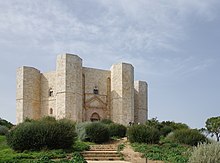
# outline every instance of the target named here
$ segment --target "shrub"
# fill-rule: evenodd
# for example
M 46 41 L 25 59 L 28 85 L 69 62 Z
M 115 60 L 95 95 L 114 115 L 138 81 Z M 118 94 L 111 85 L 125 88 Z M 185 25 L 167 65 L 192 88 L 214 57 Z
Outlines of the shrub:
M 75 151 L 81 152 L 82 151 L 89 150 L 90 148 L 89 144 L 87 143 L 89 142 L 85 142 L 77 140 L 74 144 L 73 149 Z
M 14 128 L 8 133 L 7 138 L 7 142 L 9 146 L 15 150 L 23 151 L 24 150 L 39 150 L 43 148 L 56 149 L 60 149 L 58 148 L 64 149 L 72 147 L 73 144 L 77 135 L 76 136 L 75 129 L 75 124 L 68 120 L 60 120 L 58 121 L 54 120 L 47 118 L 49 119 L 42 119 L 38 121 L 25 122 L 20 124 Z
M 165 126 L 161 128 L 160 131 L 160 135 L 164 136 L 165 137 L 166 136 L 173 131 L 173 128 L 169 126 Z
M 97 143 L 101 143 L 106 142 L 109 140 L 110 136 L 108 127 L 104 124 L 99 122 L 94 122 L 86 126 L 86 133 L 88 137 L 89 141 Z
M 100 122 L 105 124 L 109 124 L 114 123 L 112 120 L 108 119 L 102 119 Z
M 194 147 L 191 157 L 189 159 L 189 163 L 216 163 L 220 162 L 220 143 L 214 142 L 215 143 L 207 144 L 200 144 L 196 147 Z
M 127 128 L 121 124 L 112 123 L 108 125 L 109 130 L 111 138 L 112 136 L 121 137 L 119 138 L 124 137 L 125 137 Z
M 13 127 L 13 124 L 10 122 L 9 122 L 6 120 L 0 118 L 0 126 L 5 126 L 9 129 Z
M 157 143 L 159 142 L 160 134 L 158 129 L 144 125 L 133 125 L 135 126 L 131 126 L 128 131 L 128 138 L 131 143 L 137 142 L 138 143 L 151 143 L 149 144 Z
M 207 141 L 206 137 L 197 130 L 195 129 L 180 129 L 182 130 L 178 130 L 174 131 L 172 135 L 170 135 L 168 139 L 175 142 L 189 145 L 193 146 L 198 144 L 199 142 L 203 142 Z
M 1 126 L 0 124 L 0 135 L 6 135 L 8 132 L 8 128 L 5 126 Z
M 82 122 L 77 124 L 76 125 L 76 132 L 78 136 L 78 139 L 82 141 L 84 141 L 88 140 L 88 137 L 86 133 L 86 129 L 85 129 L 87 125 L 91 124 L 93 122 Z

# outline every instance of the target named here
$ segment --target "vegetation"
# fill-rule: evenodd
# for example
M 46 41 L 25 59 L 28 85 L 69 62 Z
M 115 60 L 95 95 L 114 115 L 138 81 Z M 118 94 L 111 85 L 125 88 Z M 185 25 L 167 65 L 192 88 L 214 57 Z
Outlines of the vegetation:
M 9 129 L 5 126 L 1 126 L 0 124 L 0 135 L 6 135 L 7 134 Z
M 86 130 L 86 134 L 89 140 L 89 141 L 97 143 L 101 143 L 109 141 L 110 137 L 109 129 L 108 129 L 107 125 L 104 124 L 100 122 L 94 122 L 92 123 L 87 125 L 85 129 Z
M 100 122 L 105 124 L 109 124 L 114 123 L 112 120 L 108 119 L 102 119 Z
M 5 126 L 9 129 L 13 127 L 13 124 L 10 122 L 9 122 L 6 120 L 0 118 L 0 126 Z
M 168 141 L 169 139 L 172 143 L 173 142 L 189 145 L 194 146 L 198 144 L 198 143 L 205 142 L 207 141 L 206 137 L 197 130 L 195 129 L 180 129 L 182 130 L 177 130 L 173 132 L 174 133 L 167 137 Z
M 92 123 L 93 122 L 83 122 L 76 124 L 76 132 L 78 136 L 78 139 L 82 141 L 88 141 L 89 139 L 86 133 L 86 126 Z
M 161 136 L 165 137 L 166 136 L 170 133 L 176 130 L 185 129 L 189 129 L 188 125 L 187 125 L 183 123 L 178 123 L 171 121 L 164 121 L 160 122 L 156 119 L 158 118 L 154 118 L 147 120 L 146 124 L 147 126 L 155 128 L 159 130 Z
M 39 150 L 44 148 L 53 149 L 66 149 L 71 148 L 76 138 L 75 127 L 74 123 L 70 121 L 65 119 L 61 120 L 58 120 L 58 121 L 53 118 L 49 117 L 36 121 L 26 122 L 24 122 L 18 125 L 9 132 L 7 136 L 7 141 L 9 145 L 12 149 L 20 151 L 29 150 Z
M 151 160 L 162 160 L 166 162 L 177 163 L 187 163 L 190 154 L 189 150 L 190 152 L 191 147 L 189 146 L 182 145 L 175 143 L 166 143 L 161 145 L 155 144 L 146 144 L 142 143 L 142 144 L 137 143 L 133 143 L 132 146 L 133 147 L 135 151 L 143 153 L 145 157 Z
M 148 143 L 152 144 L 156 143 L 155 144 L 159 142 L 160 136 L 159 130 L 155 128 L 144 125 L 133 125 L 135 126 L 131 126 L 128 130 L 128 135 L 127 133 L 129 141 L 132 143 L 136 142 L 137 143 Z
M 190 158 L 189 159 L 189 163 L 198 163 L 196 162 L 203 163 L 218 163 L 220 160 L 220 144 L 216 142 L 214 142 L 210 144 L 200 144 L 196 147 L 193 148 L 192 154 Z
M 207 119 L 206 124 L 207 131 L 212 135 L 210 136 L 215 136 L 217 141 L 219 142 L 220 138 L 220 116 L 216 117 L 212 117 Z
M 110 137 L 117 137 L 121 138 L 126 136 L 126 134 L 127 128 L 123 125 L 115 123 L 110 123 L 108 126 L 109 131 L 110 135 Z
M 40 151 L 32 151 L 26 150 L 22 152 L 18 152 L 13 150 L 7 145 L 6 138 L 5 136 L 0 136 L 0 162 L 10 162 L 29 163 L 27 162 L 36 163 L 40 163 L 44 162 L 51 163 L 55 162 L 58 163 L 69 163 L 73 162 L 82 163 L 87 163 L 79 153 L 80 152 L 86 149 L 88 149 L 88 144 L 83 142 L 77 141 L 74 144 L 72 149 L 65 150 L 63 149 L 50 150 L 44 149 Z

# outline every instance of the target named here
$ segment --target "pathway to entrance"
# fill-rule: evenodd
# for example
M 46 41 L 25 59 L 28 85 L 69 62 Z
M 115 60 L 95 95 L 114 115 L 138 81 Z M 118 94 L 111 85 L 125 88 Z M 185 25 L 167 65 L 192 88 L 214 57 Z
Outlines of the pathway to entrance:
M 82 152 L 82 154 L 87 162 L 90 163 L 162 163 L 164 162 L 156 161 L 152 161 L 145 159 L 147 158 L 142 158 L 140 153 L 136 152 L 134 152 L 126 138 L 121 139 L 116 141 L 113 141 L 107 144 L 95 145 L 91 145 L 89 151 L 86 151 Z M 118 151 L 118 146 L 120 145 L 123 144 L 124 148 L 122 151 Z

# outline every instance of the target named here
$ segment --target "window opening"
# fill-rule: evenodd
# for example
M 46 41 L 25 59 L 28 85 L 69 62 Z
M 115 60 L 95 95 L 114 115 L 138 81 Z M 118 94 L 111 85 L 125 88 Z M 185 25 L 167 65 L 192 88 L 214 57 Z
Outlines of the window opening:
M 50 114 L 53 114 L 53 110 L 54 109 L 50 108 Z
M 52 97 L 53 95 L 53 91 L 51 87 L 49 90 L 49 97 Z
M 96 85 L 93 90 L 94 95 L 95 94 L 98 94 L 99 92 L 98 87 Z

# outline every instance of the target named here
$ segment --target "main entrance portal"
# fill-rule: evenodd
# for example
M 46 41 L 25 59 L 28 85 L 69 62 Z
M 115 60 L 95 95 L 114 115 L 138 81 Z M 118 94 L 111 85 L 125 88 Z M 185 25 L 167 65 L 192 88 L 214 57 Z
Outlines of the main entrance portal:
M 98 113 L 93 113 L 90 119 L 92 122 L 95 121 L 99 121 L 100 119 L 100 117 Z

